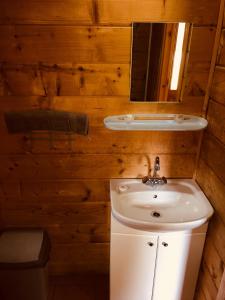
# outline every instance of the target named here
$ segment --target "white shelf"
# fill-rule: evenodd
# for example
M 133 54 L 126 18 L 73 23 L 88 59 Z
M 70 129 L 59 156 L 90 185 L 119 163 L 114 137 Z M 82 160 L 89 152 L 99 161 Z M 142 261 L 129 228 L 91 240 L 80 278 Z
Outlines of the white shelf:
M 121 115 L 109 116 L 104 119 L 104 123 L 107 128 L 113 130 L 123 130 L 127 131 L 132 130 L 157 131 L 194 131 L 201 130 L 207 127 L 208 123 L 206 119 L 199 117 L 190 115 L 174 114 L 128 114 L 126 115 Z

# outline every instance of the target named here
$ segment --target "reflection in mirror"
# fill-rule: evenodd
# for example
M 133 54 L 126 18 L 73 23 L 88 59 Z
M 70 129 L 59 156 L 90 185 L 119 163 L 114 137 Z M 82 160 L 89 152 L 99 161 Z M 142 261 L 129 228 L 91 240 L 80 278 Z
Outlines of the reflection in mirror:
M 160 101 L 167 101 L 169 102 L 180 101 L 180 97 L 182 80 L 183 75 L 189 37 L 190 25 L 183 23 L 133 23 L 133 35 L 132 56 L 131 79 L 131 92 L 130 101 L 147 101 L 151 102 Z

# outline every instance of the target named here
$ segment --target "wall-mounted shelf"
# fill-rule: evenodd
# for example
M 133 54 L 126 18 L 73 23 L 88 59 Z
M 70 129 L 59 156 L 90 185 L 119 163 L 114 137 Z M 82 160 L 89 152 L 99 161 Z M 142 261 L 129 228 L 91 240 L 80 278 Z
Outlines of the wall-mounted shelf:
M 131 130 L 166 131 L 194 131 L 201 130 L 207 127 L 208 123 L 206 119 L 196 116 L 177 114 L 126 114 L 128 115 L 123 115 L 109 116 L 104 119 L 104 123 L 107 128 L 113 130 L 127 130 L 127 131 Z

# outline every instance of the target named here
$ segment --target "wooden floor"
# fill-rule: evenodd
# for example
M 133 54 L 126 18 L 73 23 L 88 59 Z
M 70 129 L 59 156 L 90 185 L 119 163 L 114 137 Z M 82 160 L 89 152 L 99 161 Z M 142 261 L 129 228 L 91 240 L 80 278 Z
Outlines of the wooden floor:
M 48 300 L 109 300 L 109 280 L 108 276 L 104 275 L 75 275 L 77 276 L 63 277 L 57 277 L 50 279 L 50 283 L 49 296 Z

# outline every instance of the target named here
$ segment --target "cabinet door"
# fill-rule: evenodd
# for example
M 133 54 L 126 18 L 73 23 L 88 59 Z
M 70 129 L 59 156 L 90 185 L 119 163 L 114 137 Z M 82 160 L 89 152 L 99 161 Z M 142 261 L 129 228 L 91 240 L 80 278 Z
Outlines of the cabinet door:
M 154 275 L 157 245 L 157 237 L 152 237 L 137 235 L 131 235 L 111 234 L 111 242 L 110 265 L 110 300 L 151 300 Z
M 154 285 L 153 300 L 192 300 L 193 298 L 194 292 L 198 274 L 205 237 L 205 234 L 188 235 L 182 234 L 160 237 L 159 236 L 158 247 Z

